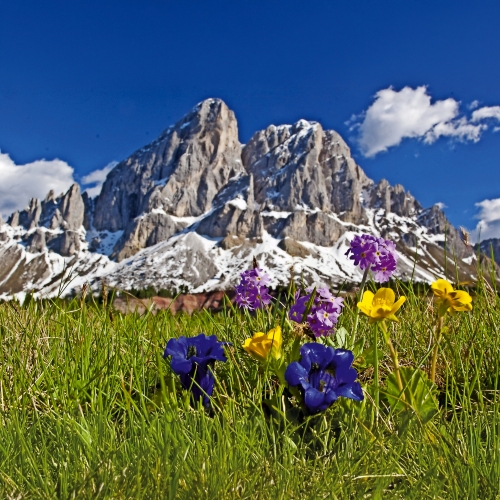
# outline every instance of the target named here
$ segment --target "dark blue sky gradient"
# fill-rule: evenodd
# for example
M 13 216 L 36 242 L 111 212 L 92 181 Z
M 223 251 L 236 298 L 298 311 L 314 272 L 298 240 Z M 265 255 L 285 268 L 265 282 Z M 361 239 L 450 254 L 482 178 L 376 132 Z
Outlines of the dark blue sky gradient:
M 360 113 L 373 102 L 373 94 L 382 88 L 427 85 L 434 100 L 452 97 L 462 102 L 462 112 L 473 99 L 484 105 L 500 105 L 500 2 L 496 1 L 329 1 L 148 1 L 36 1 L 2 2 L 0 26 L 0 148 L 20 164 L 40 158 L 61 158 L 74 167 L 78 177 L 125 157 L 151 140 L 205 97 L 222 97 L 235 112 L 239 123 L 241 141 L 246 143 L 252 133 L 273 123 L 291 123 L 300 118 L 317 120 L 341 133 L 351 146 L 355 157 L 370 177 L 405 185 L 425 207 L 439 201 L 448 205 L 447 212 L 453 223 L 474 227 L 475 202 L 500 196 L 500 133 L 486 132 L 479 144 L 464 144 L 441 140 L 430 146 L 410 139 L 371 160 L 362 157 L 344 123 L 354 114 Z

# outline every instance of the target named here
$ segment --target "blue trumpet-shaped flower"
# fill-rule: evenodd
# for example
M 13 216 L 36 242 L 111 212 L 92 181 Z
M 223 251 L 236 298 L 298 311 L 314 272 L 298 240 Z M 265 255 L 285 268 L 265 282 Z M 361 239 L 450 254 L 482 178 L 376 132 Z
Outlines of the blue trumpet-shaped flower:
M 171 356 L 171 360 L 170 365 L 172 369 L 180 378 L 183 388 L 192 392 L 195 401 L 203 400 L 203 405 L 207 408 L 210 404 L 210 397 L 213 391 L 215 379 L 211 369 L 216 361 L 227 361 L 223 347 L 225 343 L 219 341 L 215 335 L 207 336 L 203 334 L 199 334 L 198 336 L 190 338 L 182 336 L 177 339 L 172 338 L 168 342 L 164 353 L 164 357 Z
M 326 410 L 341 396 L 360 401 L 364 399 L 363 393 L 360 385 L 357 381 L 357 371 L 351 366 L 354 359 L 352 351 L 341 349 L 334 349 L 321 344 L 312 342 L 302 345 L 300 351 L 301 357 L 300 361 L 289 363 L 285 373 L 285 378 L 288 384 L 293 387 L 298 387 L 302 395 L 305 406 L 312 415 Z

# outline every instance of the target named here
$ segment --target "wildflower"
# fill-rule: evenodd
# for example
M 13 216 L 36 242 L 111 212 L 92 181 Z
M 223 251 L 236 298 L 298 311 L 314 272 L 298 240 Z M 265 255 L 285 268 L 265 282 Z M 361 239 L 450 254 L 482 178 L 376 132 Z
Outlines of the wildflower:
M 270 283 L 270 277 L 262 270 L 258 268 L 256 268 L 242 272 L 241 274 L 241 282 L 236 288 L 236 301 L 240 307 L 244 307 L 250 310 L 258 309 L 270 303 L 272 298 L 270 295 L 267 287 Z
M 335 325 L 338 321 L 339 315 L 341 314 L 343 305 L 343 298 L 334 296 L 327 288 L 320 288 L 316 290 L 312 305 L 308 314 L 306 320 L 316 337 L 331 334 Z M 303 322 L 308 303 L 310 302 L 313 288 L 306 289 L 307 295 L 300 297 L 300 292 L 297 291 L 295 304 L 290 308 L 289 318 L 298 323 Z
M 261 287 L 269 285 L 271 281 L 270 276 L 262 270 L 258 268 L 253 269 L 245 272 L 246 280 L 251 284 L 257 287 Z
M 395 260 L 387 259 L 373 267 L 372 269 L 374 273 L 374 280 L 380 283 L 388 282 L 396 270 L 397 265 Z
M 213 391 L 215 379 L 211 370 L 216 360 L 224 362 L 228 360 L 224 354 L 224 343 L 219 341 L 215 335 L 207 336 L 202 333 L 197 336 L 189 338 L 182 336 L 177 339 L 172 338 L 168 342 L 164 353 L 164 357 L 171 356 L 171 360 L 170 365 L 172 369 L 180 378 L 183 388 L 192 392 L 195 401 L 203 400 L 203 405 L 207 408 L 210 404 L 209 398 Z
M 341 349 L 337 349 L 317 343 L 305 343 L 300 349 L 301 359 L 297 362 L 290 363 L 285 372 L 285 379 L 290 386 L 294 387 L 298 386 L 303 398 L 304 403 L 309 412 L 313 414 L 326 410 L 329 406 L 341 396 L 360 401 L 364 398 L 360 384 L 356 382 L 357 376 L 356 370 L 351 367 L 354 357 L 352 351 Z
M 370 323 L 387 319 L 398 321 L 398 320 L 395 314 L 406 300 L 406 296 L 401 296 L 395 303 L 395 295 L 393 290 L 389 288 L 381 288 L 374 294 L 368 290 L 364 292 L 362 299 L 357 305 L 361 312 L 368 316 Z
M 279 359 L 281 356 L 282 334 L 280 326 L 277 326 L 269 331 L 267 334 L 260 332 L 255 333 L 252 338 L 247 338 L 242 346 L 244 350 L 254 357 L 262 361 L 266 361 L 270 354 L 274 359 Z
M 454 290 L 452 285 L 446 280 L 442 279 L 439 279 L 431 284 L 431 288 L 437 298 L 438 310 L 438 316 L 444 316 L 448 312 L 452 313 L 458 311 L 468 311 L 472 310 L 472 298 L 467 292 L 460 290 Z
M 307 304 L 311 296 L 308 295 L 300 297 L 300 290 L 296 294 L 296 301 L 294 305 L 290 309 L 289 314 L 289 318 L 293 321 L 298 323 L 302 323 L 304 314 L 306 310 Z
M 377 247 L 373 238 L 369 235 L 364 235 L 360 236 L 356 235 L 352 241 L 349 249 L 346 253 L 346 255 L 351 254 L 350 259 L 353 260 L 355 265 L 359 265 L 362 270 L 372 264 L 376 264 L 377 258 L 376 253 Z
M 354 264 L 364 270 L 369 268 L 374 274 L 375 281 L 380 282 L 384 282 L 388 281 L 395 271 L 398 258 L 395 242 L 370 235 L 365 234 L 363 235 L 356 235 L 350 243 L 350 247 L 345 255 L 350 255 L 350 259 L 354 261 Z

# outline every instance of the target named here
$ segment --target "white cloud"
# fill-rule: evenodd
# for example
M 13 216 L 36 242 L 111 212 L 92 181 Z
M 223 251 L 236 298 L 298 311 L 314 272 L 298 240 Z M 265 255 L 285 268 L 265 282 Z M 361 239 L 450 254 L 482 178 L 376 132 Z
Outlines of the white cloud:
M 96 170 L 87 175 L 82 178 L 82 185 L 94 185 L 85 189 L 88 195 L 92 198 L 100 194 L 103 184 L 108 174 L 119 162 L 115 161 L 111 162 L 102 169 Z
M 73 168 L 63 161 L 58 159 L 50 160 L 39 160 L 22 165 L 15 164 L 8 154 L 0 153 L 0 212 L 5 218 L 14 211 L 24 209 L 32 197 L 43 199 L 52 188 L 57 195 L 68 190 L 68 188 L 74 183 Z
M 445 203 L 442 202 L 438 202 L 434 204 L 440 209 L 443 210 L 443 209 L 448 207 L 447 206 Z
M 471 102 L 468 107 L 471 111 L 472 110 L 478 107 L 480 103 L 479 102 L 478 100 L 475 100 Z
M 386 151 L 389 147 L 399 145 L 403 138 L 415 138 L 424 137 L 427 132 L 439 123 L 444 123 L 454 118 L 458 113 L 458 103 L 451 98 L 431 104 L 431 99 L 425 86 L 415 88 L 405 87 L 398 92 L 390 88 L 381 90 L 376 94 L 374 102 L 363 115 L 363 120 L 359 127 L 359 143 L 364 156 L 373 156 L 382 151 Z
M 475 204 L 480 210 L 476 217 L 479 221 L 475 229 L 472 234 L 473 238 L 473 241 L 483 240 L 491 238 L 500 238 L 500 198 L 497 199 L 485 200 Z
M 424 135 L 424 143 L 430 144 L 436 141 L 440 137 L 454 137 L 462 141 L 471 140 L 469 141 L 478 142 L 481 136 L 481 132 L 489 127 L 484 124 L 474 125 L 468 122 L 465 117 L 460 117 L 462 118 L 447 122 L 442 122 L 437 124 Z
M 490 118 L 494 118 L 500 121 L 500 106 L 489 106 L 491 107 L 486 106 L 476 110 L 472 113 L 472 117 L 471 121 L 476 122 L 480 120 Z
M 486 118 L 500 118 L 500 106 L 478 108 L 474 111 L 470 121 L 464 116 L 459 116 L 460 103 L 453 98 L 432 102 L 425 86 L 414 88 L 406 87 L 397 92 L 391 87 L 377 92 L 373 104 L 362 114 L 351 118 L 347 123 L 351 126 L 351 130 L 357 129 L 359 146 L 363 154 L 368 157 L 372 157 L 381 152 L 386 151 L 391 147 L 399 145 L 404 138 L 414 138 L 422 140 L 427 144 L 431 144 L 441 137 L 449 137 L 461 141 L 479 141 L 483 131 L 488 129 L 488 124 L 477 123 Z M 475 100 L 468 108 L 475 108 L 480 104 Z

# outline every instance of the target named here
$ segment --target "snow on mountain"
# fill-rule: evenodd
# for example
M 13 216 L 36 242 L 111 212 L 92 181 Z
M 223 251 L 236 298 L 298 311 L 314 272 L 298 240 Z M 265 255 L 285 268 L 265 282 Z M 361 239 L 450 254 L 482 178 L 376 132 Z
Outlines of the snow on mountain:
M 293 265 L 293 276 L 309 283 L 335 285 L 361 280 L 361 273 L 345 255 L 350 239 L 357 233 L 366 232 L 394 240 L 401 255 L 397 273 L 402 278 L 431 281 L 458 263 L 459 279 L 469 281 L 476 276 L 476 257 L 472 249 L 465 245 L 438 205 L 425 210 L 401 185 L 391 186 L 385 179 L 375 184 L 355 162 L 346 143 L 336 132 L 324 130 L 319 123 L 302 120 L 293 125 L 271 126 L 256 133 L 244 147 L 239 143 L 236 117 L 220 99 L 209 99 L 200 103 L 175 125 L 168 128 L 154 141 L 118 164 L 109 172 L 98 197 L 91 199 L 74 184 L 66 194 L 56 198 L 51 192 L 44 201 L 33 199 L 25 210 L 12 214 L 7 223 L 0 222 L 0 298 L 20 297 L 29 292 L 41 297 L 76 293 L 86 281 L 96 289 L 102 281 L 121 289 L 153 287 L 157 289 L 186 287 L 193 292 L 226 289 L 235 285 L 241 272 L 251 266 L 253 257 L 272 275 L 273 285 L 287 285 Z M 72 270 L 70 282 L 64 277 Z

